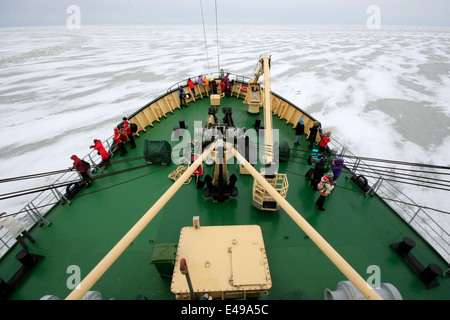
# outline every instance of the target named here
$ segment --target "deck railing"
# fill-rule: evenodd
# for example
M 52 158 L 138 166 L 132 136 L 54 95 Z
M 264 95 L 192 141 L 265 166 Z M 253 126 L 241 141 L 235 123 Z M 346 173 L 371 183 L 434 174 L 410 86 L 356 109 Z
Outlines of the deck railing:
M 450 264 L 450 234 L 440 226 L 425 207 L 417 204 L 392 183 L 385 180 L 373 169 L 333 138 L 329 145 L 336 155 L 347 157 L 346 166 L 351 172 L 350 176 L 354 174 L 365 176 L 371 188 L 366 194 L 368 196 L 374 192 L 382 199 L 438 252 L 446 262 Z M 44 217 L 56 204 L 69 201 L 64 198 L 65 187 L 45 191 L 39 194 L 19 212 L 15 215 L 18 220 L 25 224 L 28 230 L 37 225 L 50 224 Z M 0 260 L 16 242 L 5 229 L 0 228 Z M 70 171 L 59 177 L 53 184 L 74 181 L 80 178 L 76 171 Z M 96 151 L 92 151 L 82 159 L 89 162 L 95 167 L 102 161 Z M 248 83 L 250 78 L 230 73 L 230 78 L 238 82 Z M 167 89 L 167 93 L 174 91 L 181 85 L 185 88 L 187 79 L 174 84 Z M 111 150 L 113 141 L 112 136 L 104 141 L 104 145 Z M 287 101 L 291 106 L 299 110 L 313 120 L 315 119 L 293 104 Z M 211 74 L 217 79 L 227 73 L 217 72 Z M 295 118 L 296 114 L 290 113 L 288 121 L 292 122 L 291 118 Z M 190 78 L 197 84 L 198 75 Z
M 49 185 L 50 189 L 41 192 L 27 204 L 18 212 L 13 214 L 12 215 L 29 230 L 36 226 L 49 226 L 52 222 L 45 220 L 45 216 L 55 205 L 63 203 L 70 203 L 70 200 L 66 198 L 67 185 L 79 181 L 81 177 L 77 171 L 73 170 L 74 171 L 68 171 L 59 176 L 53 183 Z M 5 228 L 0 228 L 0 260 L 18 241 L 10 235 Z M 103 170 L 97 166 L 102 162 L 101 157 L 96 150 L 93 150 L 84 157 L 82 159 L 90 163 L 92 168 L 92 173 Z M 102 141 L 106 149 L 111 150 L 113 141 L 112 136 L 107 139 Z M 64 185 L 59 187 L 54 186 Z
M 345 165 L 350 171 L 346 178 L 351 178 L 352 175 L 361 175 L 365 177 L 370 187 L 365 193 L 368 196 L 375 193 L 386 203 L 409 225 L 429 243 L 443 258 L 448 263 L 450 263 L 450 235 L 436 220 L 430 210 L 416 203 L 398 188 L 395 183 L 386 180 L 373 168 L 351 152 L 344 146 L 334 139 L 329 143 L 329 147 L 336 156 L 345 158 Z

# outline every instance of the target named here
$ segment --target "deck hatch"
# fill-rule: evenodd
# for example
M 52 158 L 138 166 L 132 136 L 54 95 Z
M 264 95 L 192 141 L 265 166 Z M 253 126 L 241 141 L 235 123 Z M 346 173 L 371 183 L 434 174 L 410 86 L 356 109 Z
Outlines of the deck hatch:
M 232 283 L 234 286 L 257 285 L 265 285 L 267 282 L 265 271 L 265 265 L 260 246 L 256 244 L 250 245 L 236 245 L 231 248 L 232 277 Z
M 180 262 L 182 258 L 186 260 L 194 292 L 197 298 L 207 293 L 215 299 L 256 297 L 261 293 L 267 293 L 272 285 L 261 229 L 256 225 L 238 225 L 236 226 L 202 226 L 198 229 L 191 227 L 184 227 L 181 231 L 172 279 L 171 290 L 178 300 L 190 298 L 189 289 L 186 276 L 180 273 Z

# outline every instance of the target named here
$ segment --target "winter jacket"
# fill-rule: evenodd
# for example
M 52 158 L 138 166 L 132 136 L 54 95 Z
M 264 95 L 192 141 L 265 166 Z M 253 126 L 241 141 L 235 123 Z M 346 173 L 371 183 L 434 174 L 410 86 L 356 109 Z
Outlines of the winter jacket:
M 118 128 L 114 128 L 114 138 L 113 136 L 114 141 L 118 144 L 125 142 L 127 139 L 123 134 L 119 132 Z
M 202 165 L 201 163 L 193 173 L 196 176 L 201 177 L 202 175 Z M 195 161 L 199 158 L 197 157 L 195 157 L 194 156 L 193 161 Z
M 319 160 L 318 159 L 318 149 L 314 149 L 310 157 L 311 157 L 311 163 L 310 168 L 314 169 L 316 164 Z
M 310 141 L 316 141 L 317 132 L 319 128 L 319 126 L 314 126 L 310 128 L 310 131 L 308 139 Z
M 303 135 L 304 131 L 304 124 L 301 124 L 299 121 L 298 124 L 297 123 L 295 134 L 298 135 Z
M 343 167 L 343 159 L 337 159 L 332 165 L 331 167 L 334 175 L 334 180 L 336 180 L 340 175 L 342 171 Z
M 198 84 L 202 85 L 206 84 L 205 83 L 204 79 L 202 75 L 199 75 L 198 80 Z
M 187 83 L 190 89 L 194 89 L 194 85 L 192 80 L 188 80 Z
M 327 147 L 325 146 L 330 142 L 330 138 L 327 135 L 323 134 L 322 136 L 321 134 L 321 139 L 319 145 L 319 146 L 323 147 Z
M 321 161 L 318 161 L 315 165 L 314 171 L 313 174 L 313 180 L 317 181 L 318 183 L 321 178 L 328 170 L 328 166 L 326 166 L 325 161 L 326 160 L 321 159 Z
M 334 183 L 330 182 L 329 178 L 326 175 L 321 178 L 322 189 L 321 187 L 320 189 L 320 182 L 318 187 L 321 195 L 324 196 L 325 196 L 329 195 L 334 188 Z
M 22 232 L 26 230 L 25 226 L 23 225 L 13 217 L 11 216 L 0 216 L 0 227 L 5 227 L 13 238 L 16 238 L 20 236 Z
M 217 88 L 218 86 L 216 81 L 214 80 L 210 83 L 212 83 L 212 87 L 213 93 L 217 94 L 215 93 L 217 93 Z
M 102 158 L 102 160 L 108 159 L 110 156 L 110 155 L 105 149 L 101 141 L 99 140 L 94 140 L 94 145 L 90 147 L 92 147 L 99 152 Z M 130 131 L 131 133 L 131 128 Z
M 71 158 L 74 162 L 73 165 L 78 172 L 83 173 L 87 171 L 87 168 L 83 166 L 83 164 L 82 160 L 77 157 L 76 155 L 72 155 Z
M 127 134 L 132 134 L 130 122 L 128 120 L 124 120 L 123 122 L 124 124 L 123 129 L 126 133 Z

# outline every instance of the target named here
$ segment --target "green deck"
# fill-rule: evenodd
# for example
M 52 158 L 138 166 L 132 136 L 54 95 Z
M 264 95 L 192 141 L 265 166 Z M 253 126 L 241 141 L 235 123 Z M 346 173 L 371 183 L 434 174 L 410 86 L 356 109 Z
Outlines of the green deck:
M 177 243 L 181 227 L 192 226 L 192 217 L 198 214 L 202 226 L 219 225 L 258 224 L 262 230 L 273 284 L 268 299 L 280 299 L 296 292 L 305 292 L 304 298 L 323 299 L 325 288 L 335 290 L 338 282 L 346 279 L 341 273 L 281 208 L 278 212 L 260 211 L 251 205 L 253 178 L 249 175 L 240 175 L 237 164 L 228 166 L 229 172 L 237 174 L 239 195 L 226 203 L 216 204 L 195 187 L 194 182 L 183 186 L 91 290 L 99 290 L 105 299 L 133 299 L 139 294 L 151 299 L 175 299 L 170 290 L 170 279 L 161 277 L 150 261 L 155 243 Z M 79 265 L 83 279 L 165 191 L 174 182 L 167 177 L 177 166 L 152 165 L 135 171 L 96 180 L 89 189 L 83 189 L 69 205 L 58 205 L 45 216 L 53 224 L 48 227 L 36 227 L 31 231 L 37 242 L 29 246 L 31 252 L 45 257 L 9 299 L 38 299 L 50 293 L 63 299 L 72 291 L 67 288 L 66 282 L 71 274 L 66 272 L 70 265 Z M 308 168 L 305 160 L 292 157 L 297 153 L 302 156 L 307 144 L 303 135 L 298 151 L 292 151 L 290 162 L 280 164 L 280 173 L 295 172 L 299 174 L 288 173 L 289 187 L 287 199 L 297 210 L 347 261 L 364 279 L 368 278 L 367 268 L 372 265 L 380 266 L 382 283 L 393 283 L 405 299 L 448 299 L 450 295 L 450 280 L 439 277 L 440 287 L 427 289 L 417 277 L 389 246 L 407 236 L 417 243 L 412 252 L 424 266 L 434 262 L 445 270 L 447 265 L 414 231 L 383 202 L 375 197 L 367 197 L 343 174 L 338 181 L 338 186 L 326 200 L 324 212 L 318 211 L 314 203 L 320 194 L 311 189 L 304 175 Z M 145 164 L 143 159 L 114 164 L 114 161 L 143 156 L 143 140 L 170 140 L 172 129 L 182 117 L 192 131 L 194 120 L 206 121 L 209 98 L 190 103 L 188 108 L 178 109 L 150 127 L 136 139 L 137 148 L 129 151 L 125 157 L 113 157 L 113 164 L 106 172 L 112 172 Z M 235 98 L 224 98 L 221 105 L 233 107 L 233 119 L 236 126 L 251 128 L 255 118 L 264 116 L 247 114 L 247 105 Z M 0 275 L 6 282 L 20 267 L 20 263 L 13 257 L 22 248 L 16 247 L 0 261 Z M 285 121 L 274 117 L 274 127 L 280 130 L 280 140 L 287 140 L 293 149 L 294 131 Z M 213 166 L 204 165 L 205 173 L 212 174 Z M 224 113 L 219 109 L 218 119 L 222 119 Z M 170 142 L 174 146 L 179 142 Z

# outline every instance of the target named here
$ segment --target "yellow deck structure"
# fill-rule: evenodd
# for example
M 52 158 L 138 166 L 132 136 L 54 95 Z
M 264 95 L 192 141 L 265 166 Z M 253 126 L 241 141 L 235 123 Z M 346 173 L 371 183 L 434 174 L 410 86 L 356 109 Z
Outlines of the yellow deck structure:
M 189 275 L 194 293 L 197 299 L 206 294 L 213 299 L 230 299 L 255 297 L 262 293 L 267 293 L 272 284 L 262 233 L 260 227 L 256 225 L 239 225 L 237 226 L 217 226 L 185 227 L 181 230 L 172 280 L 171 289 L 177 300 L 190 299 L 190 292 L 187 277 L 180 272 L 180 261 L 184 258 L 188 264 Z

